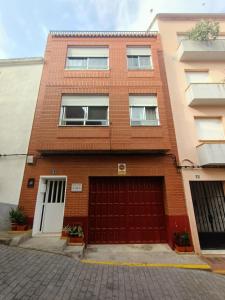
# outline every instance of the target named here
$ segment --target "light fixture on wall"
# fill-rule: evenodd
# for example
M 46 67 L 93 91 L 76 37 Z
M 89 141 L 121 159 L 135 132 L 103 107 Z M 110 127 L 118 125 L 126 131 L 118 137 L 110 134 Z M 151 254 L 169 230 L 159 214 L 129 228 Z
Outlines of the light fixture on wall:
M 27 159 L 26 160 L 27 164 L 32 164 L 30 165 L 34 164 L 34 156 L 32 155 L 27 155 Z
M 51 172 L 52 175 L 55 175 L 56 174 L 56 170 L 54 169 L 52 169 Z
M 118 163 L 118 175 L 126 175 L 126 163 Z

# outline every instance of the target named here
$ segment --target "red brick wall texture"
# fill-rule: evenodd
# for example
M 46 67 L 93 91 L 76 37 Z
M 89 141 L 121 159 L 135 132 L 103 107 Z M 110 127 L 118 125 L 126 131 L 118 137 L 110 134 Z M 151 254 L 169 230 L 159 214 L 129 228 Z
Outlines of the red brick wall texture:
M 65 212 L 65 218 L 83 218 L 88 224 L 89 176 L 118 176 L 117 169 L 117 164 L 122 162 L 127 164 L 127 176 L 163 176 L 165 184 L 164 202 L 168 228 L 168 240 L 171 244 L 173 230 L 189 229 L 185 203 L 181 175 L 177 170 L 171 156 L 159 154 L 159 150 L 166 150 L 168 154 L 177 155 L 176 143 L 166 79 L 162 55 L 160 37 L 57 37 L 49 35 L 46 49 L 44 66 L 28 153 L 39 157 L 41 153 L 52 152 L 59 153 L 54 156 L 46 156 L 38 159 L 35 165 L 26 165 L 21 193 L 20 202 L 31 220 L 33 219 L 38 186 L 39 176 L 51 175 L 54 168 L 56 175 L 67 175 L 67 186 Z M 59 120 L 61 97 L 64 93 L 75 94 L 109 94 L 109 111 L 110 127 L 59 127 Z M 65 70 L 67 48 L 74 45 L 88 46 L 105 45 L 109 47 L 109 70 L 101 71 L 77 71 Z M 129 116 L 129 94 L 157 94 L 160 122 L 160 127 L 131 127 Z M 127 71 L 126 46 L 143 46 L 151 46 L 153 65 L 154 69 L 143 71 Z M 70 192 L 72 182 L 83 182 L 83 193 L 77 193 Z M 36 179 L 34 188 L 27 188 L 27 180 L 32 177 Z M 100 150 L 111 154 L 97 154 Z M 83 154 L 88 152 L 92 152 L 82 156 L 78 152 Z M 66 155 L 69 151 L 71 155 Z

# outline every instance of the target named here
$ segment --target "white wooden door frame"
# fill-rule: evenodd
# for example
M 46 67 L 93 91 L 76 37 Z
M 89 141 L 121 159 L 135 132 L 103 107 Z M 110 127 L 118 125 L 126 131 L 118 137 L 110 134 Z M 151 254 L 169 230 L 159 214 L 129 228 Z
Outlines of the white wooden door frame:
M 40 224 L 41 220 L 42 208 L 43 198 L 45 193 L 44 186 L 46 186 L 44 182 L 45 180 L 49 180 L 60 179 L 65 180 L 65 189 L 64 198 L 63 217 L 64 215 L 66 198 L 67 180 L 67 176 L 63 175 L 45 175 L 47 176 L 43 175 L 39 178 L 38 192 L 37 193 L 35 209 L 34 216 L 33 227 L 32 232 L 32 236 L 43 235 L 44 235 L 40 230 Z

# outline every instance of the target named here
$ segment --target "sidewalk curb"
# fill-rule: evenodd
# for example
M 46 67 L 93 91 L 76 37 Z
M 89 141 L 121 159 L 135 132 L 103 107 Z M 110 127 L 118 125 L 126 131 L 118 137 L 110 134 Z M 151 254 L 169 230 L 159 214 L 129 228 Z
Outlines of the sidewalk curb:
M 122 262 L 104 261 L 86 260 L 84 259 L 79 261 L 82 263 L 87 264 L 112 265 L 110 266 L 120 266 L 139 267 L 149 267 L 168 268 L 172 268 L 189 269 L 204 270 L 208 271 L 212 271 L 210 266 L 207 264 L 180 264 L 160 263 L 134 263 Z

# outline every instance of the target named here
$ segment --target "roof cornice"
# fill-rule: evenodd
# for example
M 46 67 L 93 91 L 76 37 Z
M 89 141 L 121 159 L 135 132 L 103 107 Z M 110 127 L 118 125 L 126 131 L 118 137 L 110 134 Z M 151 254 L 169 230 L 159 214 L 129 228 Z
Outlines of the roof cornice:
M 151 22 L 148 28 L 148 30 L 151 30 L 156 20 L 163 20 L 178 21 L 176 20 L 185 21 L 192 21 L 190 20 L 197 21 L 203 19 L 207 19 L 224 20 L 225 22 L 225 13 L 160 13 L 156 15 Z
M 158 33 L 155 31 L 50 31 L 50 35 L 54 37 L 156 37 Z
M 203 18 L 210 19 L 221 19 L 225 20 L 225 13 L 160 13 L 156 15 L 155 19 L 161 19 L 180 20 L 194 20 Z
M 0 66 L 24 65 L 29 65 L 42 64 L 44 63 L 44 59 L 41 57 L 30 57 L 28 58 L 20 58 L 4 59 L 0 59 Z

